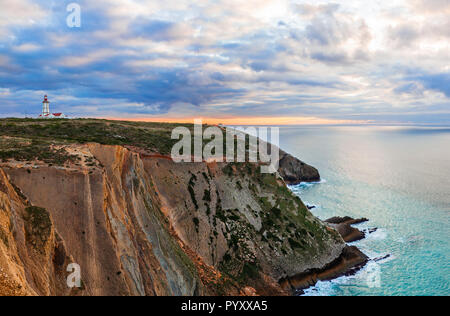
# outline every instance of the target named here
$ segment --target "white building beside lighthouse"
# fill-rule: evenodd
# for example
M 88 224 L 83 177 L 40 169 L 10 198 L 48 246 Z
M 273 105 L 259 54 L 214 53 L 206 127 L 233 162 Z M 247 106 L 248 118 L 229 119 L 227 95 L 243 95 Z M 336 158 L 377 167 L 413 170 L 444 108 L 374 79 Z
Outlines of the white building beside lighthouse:
M 52 119 L 57 118 L 61 119 L 62 118 L 66 118 L 66 116 L 62 113 L 50 113 L 50 111 L 49 107 L 50 103 L 47 96 L 45 94 L 42 108 L 42 113 L 39 117 L 39 118 L 46 119 Z

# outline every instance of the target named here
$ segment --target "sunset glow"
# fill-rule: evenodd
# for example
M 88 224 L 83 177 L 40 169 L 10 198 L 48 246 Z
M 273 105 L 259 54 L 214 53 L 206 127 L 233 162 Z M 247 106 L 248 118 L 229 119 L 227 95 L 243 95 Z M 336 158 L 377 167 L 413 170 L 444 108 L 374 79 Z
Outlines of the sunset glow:
M 236 117 L 220 118 L 196 117 L 174 118 L 165 117 L 149 118 L 141 117 L 139 118 L 127 118 L 126 121 L 156 122 L 179 123 L 193 123 L 194 120 L 201 119 L 204 124 L 215 125 L 241 125 L 239 126 L 251 125 L 255 126 L 260 125 L 336 125 L 359 124 L 366 124 L 370 123 L 369 121 L 347 120 L 330 120 L 312 117 Z M 123 120 L 125 119 L 119 118 L 109 117 L 108 120 Z

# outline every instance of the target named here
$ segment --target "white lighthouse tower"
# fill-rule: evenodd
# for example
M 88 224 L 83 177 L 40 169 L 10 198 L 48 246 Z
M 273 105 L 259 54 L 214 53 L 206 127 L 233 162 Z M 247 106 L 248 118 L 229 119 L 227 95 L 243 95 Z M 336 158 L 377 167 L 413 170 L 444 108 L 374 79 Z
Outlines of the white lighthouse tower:
M 45 95 L 43 103 L 42 113 L 42 117 L 45 117 L 49 115 L 50 113 L 49 107 L 50 101 L 49 103 L 47 95 Z

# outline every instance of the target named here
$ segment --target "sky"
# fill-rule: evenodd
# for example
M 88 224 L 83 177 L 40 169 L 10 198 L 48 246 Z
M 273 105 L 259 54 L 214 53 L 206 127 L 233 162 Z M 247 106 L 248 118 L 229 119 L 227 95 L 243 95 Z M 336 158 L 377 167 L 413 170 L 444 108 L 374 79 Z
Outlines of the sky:
M 43 96 L 48 94 L 52 111 L 64 113 L 72 117 L 94 117 L 142 120 L 176 121 L 198 118 L 224 123 L 257 124 L 450 124 L 450 0 L 373 0 L 369 1 L 231 0 L 162 0 L 98 0 L 94 1 L 0 0 L 0 117 L 38 116 Z M 81 28 L 70 28 L 67 23 L 67 6 L 73 2 L 79 4 L 81 11 Z

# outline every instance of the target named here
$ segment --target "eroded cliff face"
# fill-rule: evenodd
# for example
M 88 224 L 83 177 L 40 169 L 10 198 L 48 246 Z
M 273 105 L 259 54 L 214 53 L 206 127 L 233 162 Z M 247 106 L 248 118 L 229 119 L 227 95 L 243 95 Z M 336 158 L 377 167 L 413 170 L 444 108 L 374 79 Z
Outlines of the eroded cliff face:
M 11 184 L 4 171 L 0 169 L 0 295 L 16 296 L 41 295 L 76 295 L 78 291 L 69 289 L 66 285 L 65 269 L 73 259 L 67 254 L 64 243 L 56 232 L 49 213 L 44 209 L 32 206 L 19 189 Z
M 278 285 L 280 280 L 314 269 L 321 269 L 337 259 L 346 245 L 339 234 L 314 217 L 299 199 L 288 190 L 283 179 L 278 175 L 262 175 L 256 164 L 194 163 L 174 163 L 170 158 L 129 147 L 88 144 L 64 146 L 64 150 L 80 158 L 79 162 L 56 167 L 38 161 L 23 163 L 10 161 L 0 164 L 0 268 L 5 270 L 7 283 L 0 276 L 0 287 L 6 294 L 27 295 L 235 295 L 249 293 L 253 287 L 258 294 L 275 295 L 288 294 Z M 66 268 L 69 263 L 80 264 L 82 276 L 82 289 L 69 289 L 66 284 Z M 36 215 L 41 221 L 34 221 Z

